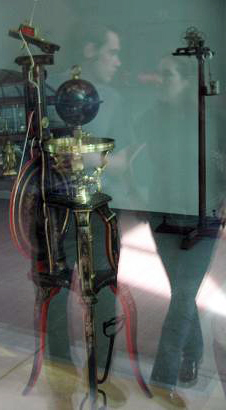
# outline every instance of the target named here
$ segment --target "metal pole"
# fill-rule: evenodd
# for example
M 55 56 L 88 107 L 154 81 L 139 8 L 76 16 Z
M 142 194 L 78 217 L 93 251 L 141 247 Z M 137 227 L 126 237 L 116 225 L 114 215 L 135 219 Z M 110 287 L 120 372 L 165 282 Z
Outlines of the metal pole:
M 202 53 L 198 57 L 198 158 L 198 165 L 199 187 L 199 226 L 203 226 L 205 224 L 206 212 L 206 140 L 205 117 L 205 77 L 204 66 L 205 60 Z
M 88 371 L 89 393 L 89 400 L 90 410 L 98 410 L 98 390 L 97 371 L 96 348 L 95 326 L 94 315 L 94 302 L 92 301 L 92 297 L 84 297 L 83 300 L 85 303 L 85 314 L 84 321 L 85 331 L 86 347 L 87 357 Z
M 94 284 L 95 275 L 94 272 L 92 248 L 92 237 L 90 219 L 90 209 L 89 209 L 78 212 L 74 211 L 77 242 L 77 255 L 78 267 L 81 290 L 81 295 L 84 307 L 84 327 L 86 346 L 88 373 L 88 385 L 89 383 L 88 392 L 90 410 L 98 410 L 98 388 L 97 369 L 96 346 L 95 321 L 94 312 L 95 314 L 95 305 L 97 302 L 97 298 L 95 297 Z

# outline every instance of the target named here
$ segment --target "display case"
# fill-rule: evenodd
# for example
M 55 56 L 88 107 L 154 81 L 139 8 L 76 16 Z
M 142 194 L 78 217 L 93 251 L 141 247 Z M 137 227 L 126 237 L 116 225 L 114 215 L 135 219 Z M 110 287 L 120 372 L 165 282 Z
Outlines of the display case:
M 24 80 L 22 74 L 18 71 L 2 69 L 0 71 L 0 197 L 10 196 L 9 195 L 13 181 L 16 177 L 20 166 L 26 134 L 26 117 L 24 91 Z M 47 93 L 48 117 L 50 122 L 51 130 L 54 136 L 61 136 L 68 132 L 68 127 L 61 121 L 56 119 L 55 110 L 55 90 L 47 84 L 46 86 Z M 28 150 L 29 148 L 29 135 L 28 137 Z

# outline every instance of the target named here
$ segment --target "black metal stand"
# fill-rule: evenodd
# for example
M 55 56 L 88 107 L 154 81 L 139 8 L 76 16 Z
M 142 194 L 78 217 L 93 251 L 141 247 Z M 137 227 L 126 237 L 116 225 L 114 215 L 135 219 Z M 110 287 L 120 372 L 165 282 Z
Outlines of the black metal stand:
M 207 218 L 206 213 L 206 126 L 205 121 L 206 113 L 205 98 L 208 94 L 206 85 L 205 84 L 205 61 L 206 57 L 210 51 L 209 47 L 204 47 L 204 41 L 200 41 L 198 47 L 192 48 L 179 48 L 172 54 L 175 56 L 196 56 L 198 63 L 198 165 L 199 207 L 198 224 L 194 227 L 185 226 L 185 227 L 167 224 L 165 216 L 162 224 L 161 224 L 156 228 L 156 232 L 164 233 L 179 234 L 185 235 L 185 237 L 182 241 L 181 245 L 181 249 L 189 249 L 202 238 L 205 236 L 216 236 L 219 230 L 221 223 L 221 221 L 216 218 Z
M 47 197 L 47 206 L 50 211 L 58 207 L 63 208 L 67 205 L 74 215 L 76 223 L 76 248 L 78 267 L 78 274 L 74 279 L 71 270 L 60 272 L 48 272 L 46 260 L 38 261 L 31 274 L 31 278 L 36 286 L 35 315 L 35 330 L 37 334 L 35 353 L 32 371 L 27 385 L 24 390 L 24 394 L 28 394 L 37 382 L 42 366 L 45 349 L 45 338 L 47 326 L 48 307 L 54 296 L 60 292 L 61 288 L 67 288 L 75 292 L 79 295 L 83 307 L 84 317 L 84 328 L 87 354 L 88 374 L 88 391 L 80 406 L 80 410 L 84 408 L 86 401 L 89 401 L 90 410 L 99 410 L 97 400 L 99 392 L 103 395 L 104 404 L 101 410 L 106 409 L 106 396 L 104 392 L 98 389 L 98 385 L 105 382 L 109 372 L 115 335 L 120 331 L 125 323 L 127 347 L 132 369 L 139 385 L 146 396 L 151 399 L 152 395 L 142 375 L 139 364 L 137 344 L 137 313 L 135 303 L 127 284 L 117 284 L 117 270 L 119 254 L 118 247 L 117 222 L 115 213 L 108 206 L 109 196 L 98 193 L 93 196 L 92 204 L 84 205 L 79 205 L 65 198 L 58 198 L 52 195 Z M 104 375 L 101 379 L 97 378 L 96 340 L 95 329 L 95 306 L 98 292 L 105 286 L 109 286 L 114 295 L 119 298 L 124 314 L 120 317 L 114 318 L 103 324 L 103 331 L 106 337 L 110 337 L 110 341 Z M 107 271 L 94 271 L 92 255 L 92 236 L 90 219 L 93 212 L 97 212 L 106 226 L 105 244 L 110 267 Z M 107 331 L 112 326 L 117 329 L 113 331 Z M 49 244 L 53 243 L 49 237 Z M 49 229 L 50 235 L 54 232 Z
M 42 126 L 42 118 L 47 116 L 47 101 L 46 96 L 45 73 L 45 65 L 54 65 L 54 56 L 51 54 L 45 54 L 41 55 L 33 55 L 34 67 L 32 71 L 34 79 L 39 87 L 39 96 L 37 90 L 32 84 L 29 80 L 29 73 L 31 69 L 31 60 L 29 56 L 25 56 L 17 57 L 15 61 L 19 66 L 23 66 L 22 67 L 24 82 L 25 109 L 26 115 L 26 124 L 28 127 L 29 116 L 33 110 L 35 114 L 33 118 L 32 127 L 33 132 L 37 140 L 41 140 L 44 128 Z M 45 133 L 49 131 L 48 127 L 45 128 Z
M 50 195 L 47 198 L 47 204 L 48 208 L 55 207 L 68 207 L 73 213 L 75 218 L 76 236 L 76 248 L 80 289 L 81 296 L 84 309 L 84 327 L 86 346 L 88 370 L 88 379 L 89 389 L 88 394 L 90 410 L 98 410 L 98 386 L 97 369 L 96 346 L 95 321 L 95 305 L 97 301 L 96 295 L 99 289 L 97 276 L 93 264 L 93 257 L 91 223 L 91 216 L 93 212 L 99 213 L 104 219 L 108 226 L 109 230 L 107 241 L 107 252 L 112 270 L 108 275 L 103 278 L 103 284 L 107 283 L 116 287 L 117 281 L 117 269 L 119 256 L 118 253 L 118 240 L 116 216 L 109 208 L 107 203 L 111 198 L 104 194 L 98 193 L 93 195 L 91 202 L 85 205 L 77 204 L 72 200 Z

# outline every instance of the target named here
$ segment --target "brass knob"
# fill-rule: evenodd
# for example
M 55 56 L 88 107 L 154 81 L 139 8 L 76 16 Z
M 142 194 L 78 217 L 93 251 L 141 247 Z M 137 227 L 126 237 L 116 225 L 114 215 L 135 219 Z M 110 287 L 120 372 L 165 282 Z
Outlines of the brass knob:
M 77 65 L 73 65 L 71 69 L 72 79 L 75 80 L 79 79 L 81 74 L 81 66 Z

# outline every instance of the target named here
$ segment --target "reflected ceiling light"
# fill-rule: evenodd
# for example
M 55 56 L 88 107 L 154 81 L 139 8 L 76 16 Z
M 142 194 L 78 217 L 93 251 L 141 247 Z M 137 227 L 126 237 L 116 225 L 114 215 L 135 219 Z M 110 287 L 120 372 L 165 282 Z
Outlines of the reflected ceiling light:
M 148 292 L 160 295 L 166 298 L 170 298 L 170 287 L 167 275 L 156 246 L 149 224 L 145 223 L 140 223 L 122 235 L 118 275 L 119 281 Z
M 197 298 L 197 303 L 199 307 L 199 308 L 216 313 L 223 316 L 226 316 L 226 292 L 224 292 L 214 280 L 210 275 L 209 273 L 209 275 L 204 282 L 200 291 Z

